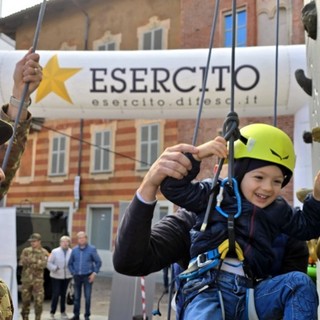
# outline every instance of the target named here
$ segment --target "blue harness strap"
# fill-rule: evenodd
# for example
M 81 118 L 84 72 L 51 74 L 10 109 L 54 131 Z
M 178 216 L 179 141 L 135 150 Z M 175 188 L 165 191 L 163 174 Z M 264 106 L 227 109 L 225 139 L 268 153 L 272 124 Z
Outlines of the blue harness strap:
M 224 260 L 228 253 L 230 244 L 229 239 L 227 239 L 222 243 L 220 244 L 218 248 L 208 251 L 199 255 L 191 260 L 187 269 L 179 275 L 179 279 L 189 279 L 187 280 L 193 279 L 203 274 L 211 269 L 215 268 Z M 243 252 L 239 244 L 236 241 L 235 246 L 235 250 L 237 257 L 241 263 L 244 261 L 244 257 Z
M 219 264 L 220 260 L 220 254 L 218 249 L 215 249 L 201 254 L 191 260 L 187 269 L 179 275 L 180 280 L 181 279 L 193 279 L 213 268 L 214 268 Z

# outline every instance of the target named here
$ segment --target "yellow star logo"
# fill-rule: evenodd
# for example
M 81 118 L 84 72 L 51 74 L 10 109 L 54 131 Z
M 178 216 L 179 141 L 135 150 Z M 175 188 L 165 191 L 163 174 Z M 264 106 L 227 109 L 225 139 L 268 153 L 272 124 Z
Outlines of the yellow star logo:
M 46 65 L 43 69 L 43 77 L 41 82 L 38 88 L 35 101 L 38 102 L 44 98 L 50 93 L 52 92 L 58 95 L 58 96 L 72 104 L 73 103 L 68 93 L 64 82 L 75 74 L 81 70 L 81 68 L 60 68 L 57 55 L 55 55 L 48 61 Z

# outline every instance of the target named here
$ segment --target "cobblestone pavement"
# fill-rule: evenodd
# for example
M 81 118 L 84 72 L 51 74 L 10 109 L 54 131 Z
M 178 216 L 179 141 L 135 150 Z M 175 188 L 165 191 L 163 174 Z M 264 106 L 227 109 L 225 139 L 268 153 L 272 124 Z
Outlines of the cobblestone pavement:
M 93 286 L 92 294 L 91 307 L 91 314 L 90 320 L 107 320 L 108 318 L 110 303 L 111 294 L 112 278 L 111 276 L 100 276 L 98 275 L 95 282 Z M 160 305 L 161 316 L 153 316 L 152 319 L 155 320 L 166 320 L 168 313 L 168 294 L 163 296 Z M 158 300 L 162 293 L 162 284 L 156 282 L 156 288 L 154 298 L 153 309 L 156 309 L 157 307 Z M 46 320 L 50 319 L 50 301 L 46 300 L 44 303 L 42 318 L 41 320 Z M 73 315 L 72 310 L 72 306 L 68 305 L 66 311 L 70 319 Z M 34 320 L 33 305 L 31 307 L 31 313 L 29 319 Z M 170 320 L 175 320 L 174 311 L 171 312 Z M 84 305 L 84 300 L 81 303 L 81 310 L 83 315 Z M 56 319 L 60 319 L 60 314 L 56 312 Z M 19 302 L 19 311 L 20 313 L 21 307 Z M 133 320 L 131 319 L 118 319 L 121 320 Z M 84 319 L 82 315 L 80 319 Z

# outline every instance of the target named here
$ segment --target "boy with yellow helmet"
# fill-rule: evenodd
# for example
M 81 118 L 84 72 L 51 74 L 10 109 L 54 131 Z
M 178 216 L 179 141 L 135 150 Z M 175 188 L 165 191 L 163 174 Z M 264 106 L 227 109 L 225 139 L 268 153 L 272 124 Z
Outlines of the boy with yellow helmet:
M 295 161 L 296 159 L 292 142 L 288 135 L 278 128 L 265 124 L 260 123 L 258 124 L 251 124 L 241 129 L 241 137 L 235 142 L 234 159 L 253 159 L 270 162 L 280 167 L 284 174 L 283 187 L 289 182 L 292 176 L 295 165 Z M 240 160 L 235 163 L 241 162 Z
M 316 319 L 318 301 L 316 289 L 312 281 L 306 274 L 299 272 L 292 272 L 271 278 L 270 271 L 275 258 L 272 249 L 273 240 L 281 233 L 304 240 L 318 237 L 320 233 L 320 176 L 316 177 L 313 192 L 305 201 L 303 209 L 293 208 L 280 196 L 281 190 L 290 180 L 294 171 L 295 157 L 292 141 L 282 130 L 266 124 L 253 124 L 240 129 L 241 138 L 236 141 L 234 147 L 234 179 L 219 181 L 218 187 L 214 187 L 211 179 L 195 181 L 200 169 L 201 160 L 214 155 L 225 159 L 228 153 L 226 140 L 221 136 L 198 147 L 183 144 L 166 149 L 149 170 L 135 196 L 143 203 L 154 206 L 159 185 L 165 197 L 188 212 L 194 212 L 197 218 L 188 238 L 187 229 L 179 216 L 168 219 L 166 233 L 162 234 L 160 228 L 154 226 L 149 237 L 144 238 L 146 243 L 145 250 L 144 263 L 139 264 L 141 275 L 155 271 L 155 265 L 149 263 L 168 265 L 185 257 L 180 253 L 190 245 L 190 261 L 188 269 L 180 275 L 184 300 L 184 307 L 178 318 L 183 320 L 230 319 Z M 125 250 L 122 234 L 118 233 L 114 256 L 114 264 L 117 271 L 126 271 L 127 260 L 120 260 L 121 250 Z M 139 219 L 142 225 L 144 207 L 140 204 L 138 209 L 128 208 L 128 217 L 124 219 L 119 231 L 123 233 L 134 219 Z M 219 195 L 209 208 L 210 212 L 208 223 L 204 231 L 200 230 L 207 210 L 209 195 L 213 192 Z M 146 231 L 147 227 L 140 226 L 135 233 Z M 133 217 L 132 211 L 139 212 L 139 216 Z M 252 299 L 255 303 L 255 308 L 250 309 Z M 150 223 L 150 229 L 152 216 L 145 224 Z M 183 226 L 177 230 L 178 222 Z

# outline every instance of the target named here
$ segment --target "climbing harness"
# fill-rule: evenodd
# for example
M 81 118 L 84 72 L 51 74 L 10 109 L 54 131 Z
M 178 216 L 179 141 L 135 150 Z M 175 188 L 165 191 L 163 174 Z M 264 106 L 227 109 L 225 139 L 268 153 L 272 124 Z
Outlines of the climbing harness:
M 190 280 L 195 278 L 205 273 L 209 270 L 216 267 L 225 259 L 227 254 L 229 250 L 229 241 L 227 238 L 218 248 L 208 251 L 199 255 L 191 260 L 187 269 L 179 275 L 179 279 L 185 279 Z M 241 248 L 237 242 L 235 248 L 236 253 L 238 258 L 241 263 L 244 261 L 244 256 Z
M 232 178 L 232 186 L 237 202 L 237 210 L 235 214 L 226 213 L 221 207 L 221 203 L 223 199 L 223 194 L 225 186 L 229 183 L 229 179 L 225 177 L 220 184 L 219 192 L 216 196 L 216 204 L 215 209 L 223 216 L 228 219 L 228 239 L 224 240 L 217 248 L 206 252 L 199 255 L 191 260 L 187 269 L 179 275 L 180 279 L 187 279 L 189 280 L 197 277 L 205 273 L 209 270 L 216 267 L 223 262 L 229 252 L 233 256 L 234 254 L 241 263 L 243 263 L 244 257 L 242 250 L 239 244 L 235 241 L 234 230 L 234 220 L 240 216 L 241 212 L 241 198 L 236 179 Z

